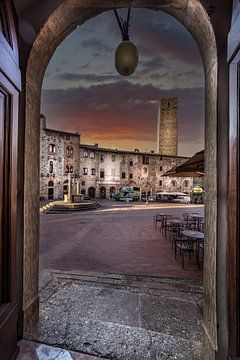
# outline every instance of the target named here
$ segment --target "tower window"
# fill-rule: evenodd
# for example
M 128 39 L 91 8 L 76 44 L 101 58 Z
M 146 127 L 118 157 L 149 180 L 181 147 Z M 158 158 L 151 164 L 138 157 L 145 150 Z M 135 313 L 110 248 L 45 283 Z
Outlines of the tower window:
M 49 173 L 53 173 L 53 161 L 50 161 L 49 166 Z
M 49 153 L 54 154 L 55 154 L 56 150 L 56 145 L 54 144 L 49 144 L 48 151 L 49 149 Z
M 149 157 L 147 156 L 143 156 L 143 164 L 149 164 Z

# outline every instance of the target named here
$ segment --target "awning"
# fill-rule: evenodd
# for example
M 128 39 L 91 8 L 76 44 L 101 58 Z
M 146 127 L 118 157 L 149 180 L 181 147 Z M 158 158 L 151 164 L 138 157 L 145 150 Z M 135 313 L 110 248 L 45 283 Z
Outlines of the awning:
M 204 176 L 204 149 L 196 154 L 184 163 L 171 169 L 166 172 L 163 176 L 178 177 L 200 177 Z

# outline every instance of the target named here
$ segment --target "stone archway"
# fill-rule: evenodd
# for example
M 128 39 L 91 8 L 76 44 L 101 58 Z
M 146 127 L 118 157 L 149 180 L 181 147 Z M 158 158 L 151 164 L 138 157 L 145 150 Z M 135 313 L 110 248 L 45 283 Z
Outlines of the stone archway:
M 217 72 L 218 68 L 216 44 L 213 28 L 206 11 L 198 0 L 190 0 L 186 1 L 180 0 L 166 0 L 162 1 L 150 0 L 119 0 L 113 1 L 103 0 L 100 8 L 92 7 L 92 0 L 83 1 L 67 0 L 51 14 L 41 29 L 34 43 L 29 57 L 26 74 L 26 113 L 25 136 L 25 174 L 24 195 L 25 199 L 24 210 L 24 264 L 23 297 L 24 325 L 25 332 L 38 318 L 38 258 L 39 236 L 39 215 L 38 211 L 39 193 L 39 171 L 36 171 L 36 163 L 39 163 L 39 126 L 41 87 L 45 70 L 56 48 L 78 25 L 104 11 L 119 7 L 128 7 L 129 5 L 146 8 L 157 11 L 161 10 L 173 16 L 182 23 L 191 34 L 198 45 L 201 53 L 205 72 L 206 99 L 205 104 L 205 159 L 206 187 L 206 236 L 204 282 L 204 296 L 205 300 L 204 313 L 204 326 L 207 340 L 213 349 L 217 349 L 217 328 L 216 279 L 217 198 Z

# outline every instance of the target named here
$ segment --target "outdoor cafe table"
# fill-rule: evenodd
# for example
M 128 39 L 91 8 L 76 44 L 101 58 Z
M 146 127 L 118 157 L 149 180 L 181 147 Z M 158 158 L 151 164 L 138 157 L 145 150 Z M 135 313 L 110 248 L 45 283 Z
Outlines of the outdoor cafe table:
M 196 220 L 198 228 L 198 230 L 200 226 L 199 226 L 201 221 L 204 219 L 204 216 L 196 213 L 190 213 L 189 216 L 195 220 Z
M 199 219 L 203 219 L 204 217 L 205 216 L 195 213 L 190 213 L 189 216 L 193 218 Z
M 197 245 L 197 262 L 199 266 L 199 242 L 205 241 L 204 240 L 204 233 L 198 231 L 188 230 L 184 230 L 180 233 L 185 236 L 192 240 L 196 241 Z

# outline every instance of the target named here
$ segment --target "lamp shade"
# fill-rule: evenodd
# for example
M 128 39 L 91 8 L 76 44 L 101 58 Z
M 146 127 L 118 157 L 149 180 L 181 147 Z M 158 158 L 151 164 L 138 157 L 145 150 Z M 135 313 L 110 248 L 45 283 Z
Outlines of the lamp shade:
M 120 74 L 124 76 L 128 76 L 132 74 L 135 70 L 138 64 L 138 51 L 135 45 L 131 42 L 127 40 L 122 42 L 118 45 L 118 46 L 115 53 L 115 66 L 117 70 Z

